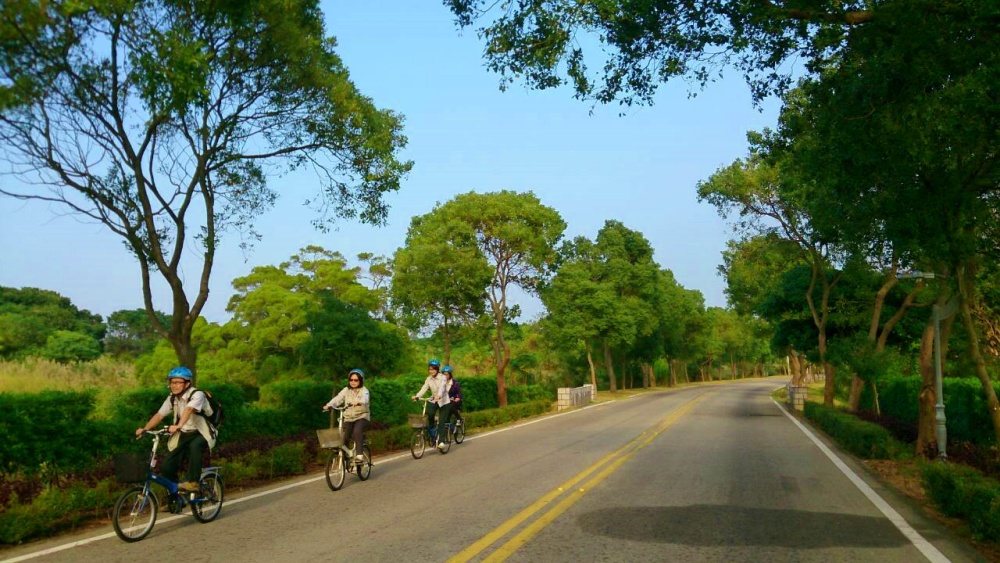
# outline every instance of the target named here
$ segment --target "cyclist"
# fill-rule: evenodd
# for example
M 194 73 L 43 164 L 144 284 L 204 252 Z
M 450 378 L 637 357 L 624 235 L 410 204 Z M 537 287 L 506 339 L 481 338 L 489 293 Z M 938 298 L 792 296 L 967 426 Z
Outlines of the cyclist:
M 344 436 L 351 436 L 355 453 L 355 462 L 363 461 L 364 457 L 360 446 L 364 443 L 365 433 L 370 423 L 370 392 L 364 385 L 364 372 L 358 368 L 354 368 L 348 373 L 348 385 L 344 388 L 323 407 L 324 412 L 332 407 L 347 406 L 342 414 L 344 422 Z
M 451 423 L 452 419 L 464 421 L 461 415 L 462 401 L 461 387 L 458 381 L 454 380 L 453 375 L 453 368 L 449 365 L 442 367 L 442 372 L 446 378 L 445 382 L 448 395 L 450 400 L 449 411 L 447 422 Z
M 164 457 L 161 467 L 162 476 L 167 479 L 176 482 L 181 464 L 187 459 L 187 468 L 184 481 L 177 484 L 181 491 L 197 491 L 203 463 L 205 448 L 212 449 L 216 442 L 216 433 L 201 414 L 213 415 L 204 392 L 198 393 L 193 384 L 193 375 L 190 369 L 184 366 L 179 366 L 172 369 L 167 376 L 170 394 L 144 426 L 135 430 L 136 437 L 154 428 L 168 415 L 173 413 L 173 424 L 168 427 L 171 436 L 168 442 L 168 452 Z
M 430 391 L 431 399 L 427 411 L 427 422 L 428 428 L 433 428 L 436 414 L 450 403 L 449 397 L 444 385 L 444 378 L 439 372 L 441 365 L 439 360 L 431 359 L 428 363 L 428 370 L 429 374 L 420 390 L 411 398 L 415 401 L 422 397 L 425 392 Z M 443 449 L 445 445 L 443 440 L 446 435 L 447 411 L 437 418 L 437 449 Z

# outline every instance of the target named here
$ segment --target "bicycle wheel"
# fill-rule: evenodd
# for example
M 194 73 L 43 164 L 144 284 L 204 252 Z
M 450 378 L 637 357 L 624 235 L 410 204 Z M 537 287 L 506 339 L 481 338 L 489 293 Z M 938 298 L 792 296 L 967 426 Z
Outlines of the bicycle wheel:
M 454 438 L 456 443 L 461 444 L 464 440 L 466 435 L 465 430 L 464 421 L 460 420 L 456 423 Z
M 192 512 L 195 519 L 202 523 L 210 522 L 216 518 L 221 511 L 224 495 L 224 488 L 222 476 L 215 472 L 203 474 L 199 483 L 200 492 L 198 501 L 192 504 Z
M 337 449 L 332 451 L 327 461 L 326 468 L 326 480 L 329 487 L 332 491 L 337 491 L 343 486 L 346 476 L 346 463 L 341 450 Z
M 154 526 L 158 512 L 158 502 L 156 495 L 142 487 L 134 487 L 126 492 L 116 501 L 112 522 L 116 535 L 125 542 L 136 542 L 146 537 Z
M 410 450 L 414 459 L 420 459 L 423 455 L 426 447 L 425 434 L 422 429 L 417 429 L 413 434 L 411 439 Z
M 357 474 L 360 480 L 364 481 L 368 479 L 371 473 L 372 468 L 371 453 L 369 446 L 365 444 L 362 449 L 362 453 L 364 458 L 363 462 L 357 467 Z

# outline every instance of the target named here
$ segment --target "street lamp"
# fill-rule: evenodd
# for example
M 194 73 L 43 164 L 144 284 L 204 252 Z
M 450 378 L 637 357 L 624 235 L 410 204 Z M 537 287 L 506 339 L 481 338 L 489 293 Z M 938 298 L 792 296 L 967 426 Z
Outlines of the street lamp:
M 935 412 L 936 439 L 938 448 L 938 454 L 941 459 L 947 459 L 946 448 L 947 438 L 945 408 L 943 403 L 942 366 L 940 331 L 940 322 L 953 316 L 958 308 L 958 301 L 954 296 L 943 306 L 939 306 L 936 302 L 932 307 L 932 314 L 934 325 L 934 339 L 933 350 L 935 374 L 935 393 L 936 397 Z M 899 272 L 896 279 L 934 279 L 943 276 L 930 272 L 924 272 L 916 270 Z

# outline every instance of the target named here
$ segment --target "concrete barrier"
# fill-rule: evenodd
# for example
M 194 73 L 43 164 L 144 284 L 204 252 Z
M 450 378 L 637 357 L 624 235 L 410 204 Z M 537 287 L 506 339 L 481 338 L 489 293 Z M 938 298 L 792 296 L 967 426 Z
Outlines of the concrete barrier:
M 557 393 L 557 409 L 560 410 L 581 406 L 588 404 L 593 400 L 595 394 L 591 385 L 585 385 L 585 386 L 573 388 L 558 388 Z
M 790 384 L 787 386 L 788 394 L 788 398 L 789 402 L 795 410 L 804 410 L 804 406 L 808 392 L 808 387 L 804 386 L 795 386 Z

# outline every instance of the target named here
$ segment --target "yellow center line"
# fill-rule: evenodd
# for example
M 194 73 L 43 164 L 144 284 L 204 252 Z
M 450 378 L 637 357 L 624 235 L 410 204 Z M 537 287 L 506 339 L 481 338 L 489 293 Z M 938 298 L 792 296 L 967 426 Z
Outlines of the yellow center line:
M 648 429 L 619 449 L 603 457 L 591 466 L 542 497 L 483 537 L 449 559 L 447 563 L 462 563 L 467 562 L 492 545 L 539 511 L 599 469 L 612 459 L 617 459 L 579 489 L 572 491 L 570 495 L 495 551 L 484 561 L 502 561 L 508 557 L 582 497 L 585 491 L 590 489 L 620 467 L 634 452 L 648 444 L 657 436 L 678 420 L 703 398 L 704 393 L 674 411 L 654 426 L 655 430 Z

